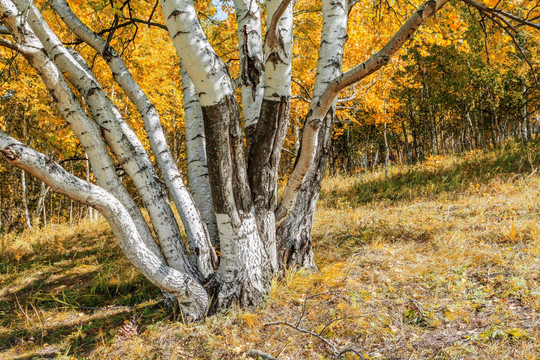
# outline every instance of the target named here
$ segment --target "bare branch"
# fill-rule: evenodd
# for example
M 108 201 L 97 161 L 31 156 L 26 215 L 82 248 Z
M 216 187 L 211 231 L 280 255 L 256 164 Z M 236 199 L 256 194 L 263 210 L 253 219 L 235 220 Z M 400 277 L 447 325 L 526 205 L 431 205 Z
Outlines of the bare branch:
M 75 157 L 71 157 L 73 158 L 62 159 L 64 160 L 59 161 L 59 165 L 61 165 L 67 162 L 74 161 L 89 161 L 89 159 L 87 158 Z
M 264 324 L 265 327 L 268 326 L 285 325 L 290 327 L 298 331 L 303 333 L 308 334 L 317 338 L 326 344 L 331 350 L 334 355 L 335 355 L 339 353 L 335 345 L 329 340 L 321 336 L 321 335 L 310 331 L 299 327 L 295 325 L 285 321 L 279 321 L 275 322 L 272 322 Z
M 261 358 L 265 360 L 277 360 L 276 358 L 271 355 L 258 350 L 251 350 L 249 354 L 257 358 Z
M 294 77 L 292 77 L 291 80 L 293 82 L 299 86 L 309 99 L 311 99 L 311 94 L 309 90 L 308 92 L 308 89 Z
M 317 100 L 315 106 L 312 104 L 305 123 L 300 153 L 283 193 L 281 201 L 276 210 L 276 224 L 280 226 L 289 214 L 308 171 L 312 164 L 317 150 L 318 133 L 334 103 L 339 93 L 347 87 L 374 73 L 382 67 L 388 64 L 390 60 L 414 34 L 419 27 L 423 24 L 449 0 L 428 0 L 406 21 L 384 47 L 366 61 L 350 70 L 332 79 Z
M 500 18 L 503 17 L 513 20 L 523 25 L 532 27 L 540 30 L 540 24 L 537 24 L 526 19 L 520 17 L 509 12 L 504 11 L 496 8 L 491 8 L 484 5 L 473 0 L 462 0 L 462 1 L 484 13 L 489 13 L 487 14 L 495 15 Z
M 0 46 L 2 46 L 18 52 L 24 55 L 25 54 L 29 52 L 29 49 L 26 47 L 8 40 L 0 37 Z
M 518 31 L 514 25 L 509 22 L 508 18 L 517 21 L 522 25 L 526 25 L 535 28 L 540 29 L 540 25 L 536 24 L 504 11 L 494 8 L 490 8 L 471 0 L 462 0 L 466 3 L 469 4 L 475 8 L 483 15 L 490 19 L 493 23 L 505 31 L 511 38 L 515 46 L 520 53 L 530 69 L 537 86 L 540 90 L 540 83 L 533 65 L 526 54 L 524 50 L 516 38 Z
M 130 25 L 139 23 L 142 24 L 150 26 L 159 28 L 167 31 L 167 27 L 163 24 L 157 23 L 152 21 L 135 18 L 132 18 L 127 21 L 122 23 L 119 23 L 107 29 L 105 29 L 97 33 L 97 35 L 101 36 L 107 33 Z

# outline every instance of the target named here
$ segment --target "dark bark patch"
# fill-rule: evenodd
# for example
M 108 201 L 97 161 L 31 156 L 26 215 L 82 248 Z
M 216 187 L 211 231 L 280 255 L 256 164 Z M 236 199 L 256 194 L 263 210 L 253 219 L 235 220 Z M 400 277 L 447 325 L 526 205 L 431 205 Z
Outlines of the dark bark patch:
M 242 46 L 243 54 L 241 74 L 242 80 L 244 85 L 251 87 L 252 91 L 252 96 L 255 100 L 255 92 L 260 82 L 264 67 L 262 61 L 256 56 L 251 56 L 248 41 L 249 34 L 247 29 L 247 25 L 244 25 L 243 31 L 244 39 Z
M 275 191 L 278 178 L 278 168 L 283 144 L 289 124 L 289 115 L 290 97 L 283 96 L 279 100 L 263 99 L 259 120 L 257 124 L 255 133 L 251 140 L 251 144 L 248 161 L 248 176 L 253 198 L 255 202 L 255 206 L 260 210 L 273 210 L 276 200 L 277 195 Z
M 216 213 L 227 214 L 233 219 L 239 219 L 238 211 L 250 212 L 251 206 L 251 198 L 248 185 L 243 152 L 243 139 L 239 122 L 237 105 L 234 96 L 228 96 L 217 104 L 209 106 L 203 106 L 202 109 L 206 139 L 206 147 L 208 163 L 208 172 L 210 180 L 213 201 Z M 234 201 L 232 203 L 231 194 Z
M 168 17 L 167 19 L 171 19 L 172 17 L 176 17 L 186 12 L 179 10 L 174 10 Z

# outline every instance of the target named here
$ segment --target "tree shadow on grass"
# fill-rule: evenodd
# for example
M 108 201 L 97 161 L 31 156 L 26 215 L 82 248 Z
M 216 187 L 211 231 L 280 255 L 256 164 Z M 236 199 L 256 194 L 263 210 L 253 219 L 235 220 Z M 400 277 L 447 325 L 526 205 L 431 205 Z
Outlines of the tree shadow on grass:
M 17 261 L 13 259 L 4 262 L 3 268 L 9 271 L 3 280 L 4 291 L 0 293 L 0 358 L 18 359 L 49 358 L 59 354 L 64 355 L 83 356 L 91 351 L 96 345 L 113 341 L 118 329 L 135 314 L 139 319 L 137 325 L 143 327 L 168 317 L 157 299 L 162 298 L 159 290 L 147 280 L 130 264 L 112 239 L 110 232 L 103 232 L 97 236 L 90 234 L 78 234 L 62 238 L 49 239 L 42 242 L 33 254 Z
M 78 309 L 65 314 L 65 318 L 61 322 L 53 323 L 46 322 L 35 324 L 31 327 L 17 329 L 5 334 L 0 335 L 0 349 L 11 349 L 10 358 L 17 359 L 53 358 L 59 355 L 66 355 L 83 356 L 91 352 L 98 345 L 114 342 L 119 329 L 134 318 L 140 334 L 140 329 L 156 322 L 157 314 L 163 313 L 159 303 L 153 302 L 145 305 L 136 307 L 122 306 L 109 306 L 93 310 Z

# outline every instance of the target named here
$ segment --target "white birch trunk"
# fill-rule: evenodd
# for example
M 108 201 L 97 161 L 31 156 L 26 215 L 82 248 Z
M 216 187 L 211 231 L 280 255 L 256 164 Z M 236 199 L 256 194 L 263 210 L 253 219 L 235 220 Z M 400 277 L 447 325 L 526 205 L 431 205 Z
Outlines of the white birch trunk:
M 213 267 L 217 266 L 217 257 L 209 241 L 209 236 L 201 221 L 201 217 L 193 200 L 184 184 L 176 164 L 167 144 L 157 111 L 144 92 L 135 81 L 123 61 L 115 50 L 110 46 L 106 48 L 107 42 L 83 24 L 73 13 L 64 0 L 54 0 L 51 4 L 67 26 L 80 38 L 91 46 L 102 55 L 107 62 L 113 73 L 114 78 L 137 108 L 141 114 L 152 150 L 156 158 L 163 177 L 184 225 L 190 246 L 192 255 L 195 254 L 197 263 L 204 277 L 210 276 L 213 272 Z
M 271 24 L 264 43 L 265 66 L 264 75 L 264 100 L 281 101 L 282 97 L 290 97 L 291 93 L 292 50 L 293 44 L 293 14 L 292 1 L 282 0 L 267 0 L 267 23 Z M 275 21 L 275 28 L 271 25 Z M 279 7 L 287 5 L 284 9 Z M 275 13 L 279 10 L 278 14 Z
M 28 205 L 27 197 L 26 184 L 26 174 L 24 170 L 21 170 L 21 195 L 23 204 L 25 220 L 27 228 L 32 228 L 32 224 L 29 212 Z
M 293 188 L 287 184 L 280 206 L 276 211 L 276 216 L 278 220 L 279 258 L 282 266 L 299 266 L 311 269 L 317 269 L 312 256 L 311 232 L 315 210 L 328 157 L 328 152 L 330 144 L 335 106 L 335 100 L 321 119 L 319 126 L 321 130 L 311 133 L 310 115 L 317 109 L 321 97 L 329 82 L 341 73 L 341 68 L 344 48 L 347 38 L 348 0 L 340 0 L 334 1 L 322 0 L 323 22 L 318 65 L 311 104 L 303 134 L 300 161 L 305 151 L 311 151 L 305 148 L 305 136 L 314 137 L 307 143 L 314 147 L 314 154 L 308 166 L 307 177 L 300 179 L 292 179 L 288 182 L 297 183 L 293 194 L 289 191 Z M 281 213 L 283 204 L 287 207 L 294 209 L 288 218 Z M 298 198 L 297 204 L 293 202 Z
M 246 137 L 249 143 L 258 121 L 263 96 L 264 86 L 263 45 L 261 30 L 261 10 L 258 2 L 250 0 L 234 0 L 238 29 L 238 38 L 241 73 L 241 88 Z
M 215 246 L 219 248 L 219 236 L 212 198 L 212 194 L 209 179 L 206 152 L 206 145 L 202 110 L 192 81 L 182 65 L 181 66 L 182 83 L 185 113 L 185 127 L 188 169 L 188 176 L 189 186 L 196 204 L 206 224 L 211 239 Z
M 339 93 L 344 89 L 370 75 L 389 63 L 391 58 L 412 36 L 421 25 L 444 5 L 449 0 L 429 0 L 410 17 L 383 48 L 366 61 L 343 74 L 332 79 L 318 96 L 314 94 L 317 100 L 311 102 L 310 110 L 307 116 L 302 139 L 301 152 L 295 167 L 287 184 L 280 204 L 276 212 L 278 225 L 283 221 L 294 204 L 305 176 L 309 170 L 316 154 L 319 128 L 322 126 L 324 118 L 334 103 Z M 329 0 L 324 0 L 323 5 L 330 2 Z M 323 30 L 323 36 L 328 33 Z M 330 51 L 336 51 L 333 46 Z M 342 10 L 347 11 L 348 7 Z
M 226 98 L 233 95 L 230 77 L 225 65 L 215 52 L 209 43 L 202 29 L 192 0 L 160 0 L 168 29 L 178 55 L 194 84 L 202 107 L 211 106 L 226 101 Z
M 259 119 L 255 131 L 251 131 L 248 138 L 250 143 L 248 163 L 248 175 L 253 198 L 258 230 L 265 249 L 263 260 L 265 264 L 264 278 L 267 283 L 277 273 L 278 267 L 275 217 L 274 212 L 277 202 L 277 192 L 278 170 L 283 145 L 289 123 L 289 111 L 291 91 L 292 50 L 293 42 L 292 30 L 293 22 L 292 5 L 290 1 L 276 1 L 272 0 L 267 3 L 267 17 L 268 29 L 264 46 L 265 56 L 265 84 Z
M 218 289 L 218 307 L 224 307 L 235 301 L 240 301 L 243 305 L 258 304 L 269 289 L 262 284 L 262 256 L 263 246 L 258 233 L 254 216 L 243 151 L 243 139 L 238 117 L 238 108 L 232 90 L 231 82 L 226 66 L 213 50 L 202 30 L 192 0 L 162 0 L 161 3 L 168 28 L 179 57 L 195 87 L 203 113 L 209 174 L 213 201 L 216 214 L 222 256 L 216 279 Z

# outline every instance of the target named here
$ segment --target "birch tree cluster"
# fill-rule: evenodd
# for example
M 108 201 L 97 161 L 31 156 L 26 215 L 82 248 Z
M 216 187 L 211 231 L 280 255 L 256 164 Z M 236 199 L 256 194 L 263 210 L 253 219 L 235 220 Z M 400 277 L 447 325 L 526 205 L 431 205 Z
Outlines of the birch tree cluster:
M 212 3 L 187 0 L 163 0 L 153 3 L 131 0 L 106 3 L 54 0 L 44 3 L 25 0 L 0 0 L 0 44 L 4 66 L 2 72 L 0 151 L 6 163 L 19 169 L 6 173 L 11 192 L 0 192 L 0 201 L 19 202 L 26 226 L 56 218 L 94 216 L 93 208 L 107 220 L 125 256 L 172 301 L 178 302 L 186 320 L 200 320 L 210 312 L 238 303 L 244 306 L 258 306 L 268 293 L 272 279 L 282 270 L 293 265 L 314 270 L 311 230 L 321 184 L 332 149 L 331 141 L 341 135 L 334 125 L 355 122 L 375 107 L 390 119 L 384 125 L 387 157 L 389 147 L 386 129 L 393 133 L 400 112 L 414 106 L 399 90 L 418 81 L 411 66 L 423 67 L 423 58 L 407 59 L 425 48 L 449 46 L 456 51 L 468 52 L 466 21 L 492 22 L 509 33 L 506 42 L 517 40 L 525 29 L 537 30 L 538 4 L 529 4 L 524 14 L 518 4 L 482 4 L 469 0 L 449 5 L 447 0 L 429 0 L 423 3 L 374 3 L 334 0 L 311 1 L 269 0 L 263 2 L 236 0 L 218 12 Z M 437 84 L 431 73 L 422 82 L 421 105 L 437 96 L 430 83 Z M 535 63 L 519 41 L 515 44 L 529 69 L 527 80 L 535 77 Z M 447 144 L 440 133 L 432 128 L 433 142 Z M 368 105 L 362 102 L 371 88 L 378 90 Z M 441 121 L 438 114 L 428 106 L 429 120 Z M 367 25 L 370 16 L 378 21 L 376 33 Z M 481 20 L 464 17 L 466 11 L 478 13 Z M 428 44 L 410 40 L 417 32 Z M 410 138 L 405 127 L 404 142 Z M 400 78 L 413 80 L 400 84 Z

